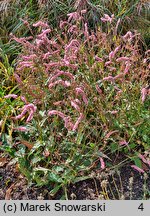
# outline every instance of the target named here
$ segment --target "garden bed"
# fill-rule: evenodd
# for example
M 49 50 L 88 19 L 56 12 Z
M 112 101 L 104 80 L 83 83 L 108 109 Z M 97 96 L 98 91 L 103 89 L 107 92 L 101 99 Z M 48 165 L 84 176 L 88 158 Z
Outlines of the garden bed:
M 69 185 L 67 189 L 67 195 L 69 200 L 75 199 L 78 200 L 95 200 L 100 199 L 133 200 L 150 199 L 150 174 L 141 174 L 133 169 L 128 165 L 124 165 L 116 171 L 112 171 L 108 172 L 107 170 L 102 172 L 98 170 L 92 173 L 93 178 L 86 180 L 78 182 L 79 183 Z M 46 186 L 38 187 L 33 184 L 29 184 L 24 176 L 19 172 L 17 164 L 13 160 L 8 157 L 7 160 L 0 163 L 0 200 L 6 199 L 19 200 L 46 200 L 65 199 L 64 192 L 61 188 L 54 197 L 50 195 L 50 186 Z

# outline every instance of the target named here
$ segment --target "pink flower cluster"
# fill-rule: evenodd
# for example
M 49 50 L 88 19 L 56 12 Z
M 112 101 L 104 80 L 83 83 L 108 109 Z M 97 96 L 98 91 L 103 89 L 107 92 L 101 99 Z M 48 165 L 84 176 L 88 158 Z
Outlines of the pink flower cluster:
M 80 44 L 79 44 L 78 40 L 74 39 L 72 40 L 71 40 L 69 44 L 65 46 L 65 50 L 64 61 L 67 65 L 71 62 L 69 61 L 75 61 L 77 58 L 77 52 L 78 54 Z
M 31 121 L 35 112 L 36 112 L 37 107 L 35 105 L 31 104 L 26 104 L 28 105 L 24 105 L 24 107 L 22 109 L 21 115 L 20 113 L 18 116 L 12 117 L 15 121 L 16 120 L 23 118 L 28 111 L 29 113 L 29 115 L 26 121 L 27 123 Z
M 104 17 L 101 18 L 101 21 L 104 22 L 110 22 L 111 23 L 114 18 L 114 14 L 111 15 L 111 18 L 108 14 L 104 14 Z

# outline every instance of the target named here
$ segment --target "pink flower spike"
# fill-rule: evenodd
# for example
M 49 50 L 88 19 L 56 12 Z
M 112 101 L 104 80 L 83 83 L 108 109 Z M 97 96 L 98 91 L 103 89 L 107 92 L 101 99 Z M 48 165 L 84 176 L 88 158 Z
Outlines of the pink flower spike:
M 53 115 L 57 115 L 64 119 L 65 117 L 65 115 L 61 112 L 56 110 L 52 110 L 48 112 L 49 117 L 50 116 Z
M 89 34 L 87 24 L 86 22 L 84 26 L 85 27 L 85 31 L 84 32 L 86 39 L 89 39 Z
M 127 147 L 128 143 L 126 140 L 121 140 L 120 142 L 119 140 L 119 145 L 124 146 L 122 145 L 126 145 Z
M 80 108 L 78 104 L 74 101 L 71 101 L 71 106 L 72 106 L 79 112 L 80 112 Z
M 101 21 L 104 22 L 110 22 L 111 23 L 114 17 L 114 14 L 111 15 L 111 18 L 109 15 L 105 14 L 104 13 L 104 17 L 101 18 Z
M 73 122 L 72 124 L 70 117 L 68 116 L 64 118 L 65 124 L 64 126 L 69 130 L 72 130 L 73 126 Z
M 105 169 L 105 163 L 102 157 L 98 158 L 100 159 L 101 167 L 101 169 Z
M 71 79 L 74 79 L 74 77 L 70 72 L 58 71 L 57 75 L 56 73 L 52 78 L 51 76 L 50 82 L 52 82 L 59 76 L 63 75 L 67 76 Z
M 114 89 L 120 92 L 121 92 L 123 91 L 116 86 L 114 86 Z
M 142 88 L 141 92 L 142 98 L 142 102 L 144 102 L 148 93 L 148 89 L 144 88 Z
M 119 132 L 118 130 L 113 130 L 115 131 L 111 131 L 106 134 L 105 139 L 108 139 L 111 135 Z
M 75 39 L 71 40 L 71 41 L 65 48 L 65 50 L 67 50 L 73 47 L 79 47 L 80 44 L 79 44 L 78 40 Z
M 150 168 L 150 160 L 147 160 L 147 164 L 149 165 Z
M 80 100 L 76 98 L 74 101 L 79 104 L 81 105 L 81 101 Z
M 118 26 L 119 26 L 121 19 L 119 18 L 116 25 L 115 30 L 115 34 L 117 35 Z
M 95 60 L 99 62 L 103 62 L 103 59 L 97 56 L 95 56 Z
M 14 76 L 16 80 L 19 84 L 22 84 L 22 81 L 18 74 L 14 73 Z
M 30 122 L 33 118 L 34 111 L 31 109 L 28 117 L 26 121 L 26 123 Z
M 145 163 L 147 163 L 147 161 L 143 155 L 139 154 L 138 153 L 138 157 Z
M 125 75 L 128 73 L 131 65 L 129 62 L 126 62 L 126 66 L 124 72 Z
M 133 35 L 131 31 L 128 31 L 123 37 L 123 38 L 126 42 L 127 39 L 132 39 Z
M 113 82 L 114 81 L 114 77 L 110 76 L 103 78 L 104 81 L 112 81 Z
M 81 10 L 81 14 L 84 14 L 88 11 L 85 9 L 83 10 Z
M 110 61 L 114 58 L 116 54 L 119 50 L 121 46 L 117 46 L 119 47 L 116 47 L 114 51 L 111 51 L 109 55 L 109 59 Z
M 65 123 L 65 127 L 69 130 L 72 130 L 73 126 L 73 124 L 72 124 L 69 116 L 64 116 L 66 115 L 61 112 L 56 110 L 52 110 L 48 112 L 49 117 L 50 116 L 53 115 L 57 115 L 63 119 Z
M 80 115 L 75 124 L 74 125 L 72 130 L 75 131 L 78 127 L 79 124 L 83 118 L 84 117 L 83 113 L 80 113 Z
M 131 165 L 131 167 L 141 173 L 145 173 L 145 171 L 144 170 L 140 168 L 135 165 Z
M 115 48 L 114 52 L 115 54 L 120 50 L 121 46 L 119 46 Z
M 77 87 L 76 89 L 76 93 L 79 95 L 80 94 L 81 95 L 83 100 L 86 105 L 88 104 L 88 101 L 85 93 L 81 88 Z
M 49 25 L 47 23 L 40 21 L 36 22 L 38 23 L 33 24 L 33 27 L 40 27 L 45 28 L 49 28 Z
M 107 66 L 113 63 L 111 61 L 107 61 L 106 63 L 105 61 L 105 66 Z
M 127 57 L 119 57 L 121 58 L 117 58 L 116 61 L 116 62 L 129 61 L 129 58 Z
M 21 114 L 20 114 L 17 116 L 13 117 L 14 120 L 16 120 L 20 119 L 24 117 L 27 111 L 27 110 L 24 109 Z
M 28 103 L 25 97 L 24 96 L 20 96 L 20 98 L 23 102 L 27 104 Z
M 107 66 L 107 68 L 111 71 L 116 71 L 116 68 L 115 67 Z
M 25 116 L 26 113 L 29 112 L 29 116 L 27 120 L 27 122 L 33 118 L 33 113 L 36 112 L 36 108 L 37 110 L 36 106 L 35 106 L 32 104 L 27 104 L 29 105 L 25 105 L 22 109 L 23 109 L 22 113 L 15 117 L 12 118 L 15 120 L 16 120 L 20 119 Z
M 43 39 L 44 36 L 51 32 L 51 29 L 45 29 L 47 30 L 43 30 L 41 34 L 37 35 L 38 40 L 39 39 Z
M 38 39 L 36 39 L 35 42 L 38 47 L 38 48 L 42 45 L 43 41 Z
M 58 80 L 54 82 L 49 84 L 49 89 L 50 89 L 55 86 L 55 85 L 60 84 L 65 87 L 67 87 L 71 86 L 71 83 L 68 81 L 64 81 L 60 79 L 61 80 Z
M 18 70 L 20 71 L 27 67 L 33 68 L 33 64 L 35 64 L 31 61 L 23 61 L 19 63 L 19 67 Z
M 9 94 L 3 97 L 7 99 L 9 98 L 14 98 L 15 99 L 19 96 L 15 94 Z
M 59 23 L 60 29 L 61 29 L 70 24 L 66 21 L 60 21 L 60 25 Z
M 109 54 L 109 58 L 110 62 L 114 57 L 115 55 L 114 51 L 111 51 Z
M 102 91 L 98 85 L 96 85 L 96 89 L 99 94 L 101 95 L 102 93 Z
M 54 102 L 53 105 L 57 106 L 61 105 L 60 106 L 66 103 L 63 102 L 65 101 L 56 101 L 58 102 Z
M 118 113 L 118 111 L 116 110 L 114 110 L 109 112 L 113 115 L 114 115 Z
M 25 104 L 24 109 L 28 110 L 32 109 L 30 110 L 33 110 L 33 112 L 36 112 L 37 108 L 34 104 L 31 103 L 26 105 Z
M 125 74 L 123 73 L 121 73 L 117 75 L 113 78 L 115 79 L 113 80 L 120 79 L 124 78 Z
M 72 33 L 77 34 L 78 32 L 78 27 L 76 25 L 72 25 L 68 30 L 68 33 Z
M 29 130 L 26 128 L 27 127 L 21 126 L 17 128 L 13 128 L 13 130 L 18 131 L 25 132 Z
M 26 56 L 22 56 L 22 59 L 25 61 L 33 60 L 38 57 L 37 56 L 36 54 L 31 54 L 33 55 Z
M 74 12 L 67 14 L 68 18 L 68 21 L 69 23 L 72 19 L 75 20 L 75 21 L 80 19 L 80 17 L 79 13 L 75 12 Z

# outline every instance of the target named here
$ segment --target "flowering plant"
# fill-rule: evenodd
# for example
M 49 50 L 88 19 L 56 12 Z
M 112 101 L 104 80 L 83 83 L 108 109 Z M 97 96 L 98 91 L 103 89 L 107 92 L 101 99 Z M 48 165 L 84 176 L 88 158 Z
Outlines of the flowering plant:
M 136 33 L 127 32 L 124 36 L 116 35 L 116 31 L 112 28 L 106 33 L 99 29 L 94 32 L 89 29 L 87 24 L 84 19 L 85 10 L 68 14 L 68 21 L 60 21 L 60 29 L 55 30 L 51 29 L 47 23 L 40 21 L 36 23 L 31 27 L 27 21 L 24 21 L 31 32 L 32 36 L 25 38 L 18 38 L 11 34 L 12 39 L 21 44 L 23 48 L 17 64 L 14 76 L 21 94 L 20 99 L 24 105 L 19 109 L 16 108 L 14 114 L 9 118 L 13 123 L 13 130 L 22 132 L 18 136 L 21 144 L 25 146 L 24 151 L 18 150 L 17 156 L 19 159 L 21 168 L 29 179 L 33 179 L 39 184 L 47 184 L 48 180 L 62 186 L 72 182 L 75 177 L 77 178 L 92 167 L 100 163 L 100 170 L 105 169 L 105 160 L 109 160 L 108 155 L 104 155 L 106 151 L 112 153 L 118 150 L 131 153 L 136 153 L 136 149 L 138 145 L 138 136 L 140 136 L 141 128 L 147 127 L 147 119 L 143 123 L 143 106 L 147 104 L 149 92 L 144 90 L 148 79 L 148 69 L 147 52 L 144 61 L 139 50 L 140 35 Z M 105 14 L 101 21 L 107 22 L 111 25 L 114 17 Z M 18 95 L 9 94 L 4 96 L 6 100 L 13 98 L 17 101 Z M 146 138 L 141 142 L 146 150 L 150 147 Z M 27 161 L 31 172 L 26 172 L 24 166 Z M 39 28 L 39 33 L 36 35 L 33 34 L 34 28 Z M 140 122 L 139 127 L 135 126 Z M 13 142 L 17 142 L 14 137 Z

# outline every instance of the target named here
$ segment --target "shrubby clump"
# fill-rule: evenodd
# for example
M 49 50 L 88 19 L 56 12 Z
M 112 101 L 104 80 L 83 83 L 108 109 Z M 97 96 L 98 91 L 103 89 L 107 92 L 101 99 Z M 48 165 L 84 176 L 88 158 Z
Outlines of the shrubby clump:
M 15 146 L 14 157 L 18 158 L 20 169 L 30 180 L 34 180 L 39 185 L 47 184 L 52 181 L 52 194 L 58 190 L 61 186 L 65 186 L 69 183 L 78 181 L 89 177 L 90 171 L 93 167 L 97 169 L 102 170 L 109 167 L 111 163 L 111 155 L 116 152 L 124 152 L 126 156 L 136 163 L 132 167 L 141 169 L 139 161 L 142 160 L 137 153 L 140 147 L 140 154 L 149 165 L 149 145 L 147 131 L 148 133 L 148 98 L 149 90 L 147 86 L 148 76 L 148 51 L 144 54 L 140 52 L 140 35 L 135 32 L 128 32 L 123 36 L 118 35 L 117 30 L 119 24 L 118 20 L 117 26 L 113 21 L 115 15 L 109 16 L 106 14 L 101 19 L 107 26 L 107 30 L 104 32 L 99 28 L 95 31 L 90 30 L 84 19 L 85 9 L 80 12 L 75 12 L 68 14 L 68 20 L 60 22 L 60 29 L 53 29 L 45 22 L 39 21 L 32 26 L 26 21 L 23 22 L 31 32 L 31 36 L 22 38 L 18 38 L 11 34 L 11 39 L 22 45 L 22 51 L 19 57 L 14 75 L 19 91 L 17 94 L 9 94 L 4 96 L 6 102 L 13 99 L 21 102 L 15 105 L 8 118 L 11 123 L 12 136 L 11 149 Z M 38 34 L 34 35 L 35 28 Z

